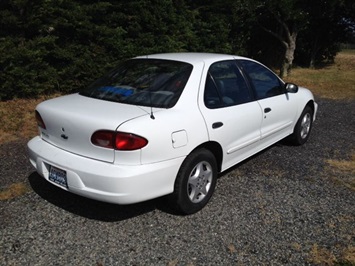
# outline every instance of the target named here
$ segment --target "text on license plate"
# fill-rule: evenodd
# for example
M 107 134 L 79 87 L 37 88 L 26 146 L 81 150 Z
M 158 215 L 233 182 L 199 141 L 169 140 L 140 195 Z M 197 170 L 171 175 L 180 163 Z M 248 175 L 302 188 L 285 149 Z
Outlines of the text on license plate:
M 68 188 L 67 184 L 67 180 L 66 171 L 63 170 L 52 166 L 50 166 L 49 176 L 49 180 L 57 184 L 66 188 Z

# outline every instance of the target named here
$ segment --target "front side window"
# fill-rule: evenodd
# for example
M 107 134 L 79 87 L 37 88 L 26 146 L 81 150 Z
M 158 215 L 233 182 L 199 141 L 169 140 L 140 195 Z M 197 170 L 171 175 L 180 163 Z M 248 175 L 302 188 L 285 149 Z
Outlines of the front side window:
M 192 70 L 192 65 L 186 63 L 168 60 L 148 59 L 133 59 L 125 62 L 101 78 L 96 81 L 85 90 L 80 93 L 81 95 L 104 100 L 143 106 L 166 108 L 170 108 L 175 105 L 181 94 L 188 80 Z
M 273 72 L 261 65 L 255 62 L 246 60 L 239 60 L 242 66 L 244 71 L 248 76 L 250 80 L 253 85 L 257 99 L 261 99 L 276 96 L 285 93 L 284 87 L 280 80 Z
M 244 103 L 249 102 L 252 98 L 248 87 L 239 69 L 234 60 L 228 61 L 223 61 L 212 64 L 209 69 L 206 81 L 204 96 L 205 105 L 209 108 L 216 108 L 235 105 Z

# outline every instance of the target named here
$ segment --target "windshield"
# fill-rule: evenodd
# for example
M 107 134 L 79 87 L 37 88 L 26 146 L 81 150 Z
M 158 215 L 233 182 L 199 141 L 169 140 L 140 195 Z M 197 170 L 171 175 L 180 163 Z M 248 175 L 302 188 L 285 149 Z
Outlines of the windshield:
M 125 62 L 92 84 L 85 90 L 80 93 L 82 95 L 95 98 L 129 104 L 165 108 L 170 108 L 175 105 L 183 90 L 192 71 L 192 65 L 186 63 L 168 60 L 148 59 L 133 59 Z

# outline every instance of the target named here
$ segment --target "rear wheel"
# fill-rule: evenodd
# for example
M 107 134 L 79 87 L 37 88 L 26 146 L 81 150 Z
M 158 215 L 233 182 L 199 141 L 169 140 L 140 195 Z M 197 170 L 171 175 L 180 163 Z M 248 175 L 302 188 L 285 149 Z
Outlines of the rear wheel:
M 290 137 L 290 141 L 295 145 L 301 145 L 305 143 L 308 139 L 310 135 L 312 127 L 313 121 L 313 110 L 308 106 L 306 106 L 301 115 L 296 125 L 293 133 Z
M 183 163 L 179 171 L 175 182 L 174 191 L 170 198 L 178 211 L 184 214 L 192 214 L 197 212 L 203 208 L 209 201 L 215 189 L 217 176 L 217 165 L 215 157 L 209 150 L 203 149 L 199 149 L 190 154 Z

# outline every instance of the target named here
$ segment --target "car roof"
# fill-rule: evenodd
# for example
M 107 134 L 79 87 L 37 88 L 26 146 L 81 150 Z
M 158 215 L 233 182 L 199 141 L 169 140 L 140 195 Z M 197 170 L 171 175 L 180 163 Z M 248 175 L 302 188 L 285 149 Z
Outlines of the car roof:
M 161 59 L 179 61 L 186 62 L 191 64 L 200 63 L 198 62 L 217 61 L 225 60 L 240 59 L 247 59 L 247 58 L 239 56 L 225 54 L 209 53 L 183 52 L 185 53 L 164 53 L 141 56 L 135 57 L 138 58 Z

